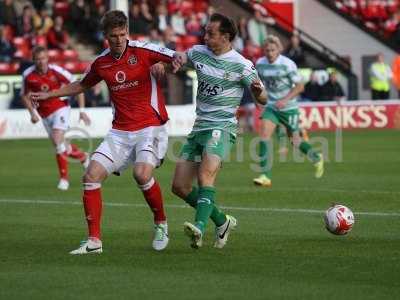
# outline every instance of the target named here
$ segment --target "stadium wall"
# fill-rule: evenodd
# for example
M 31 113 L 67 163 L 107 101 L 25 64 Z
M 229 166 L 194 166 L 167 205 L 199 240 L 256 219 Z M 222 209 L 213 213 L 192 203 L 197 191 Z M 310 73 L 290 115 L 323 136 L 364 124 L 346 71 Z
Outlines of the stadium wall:
M 312 131 L 325 130 L 335 130 L 340 127 L 345 130 L 354 129 L 400 129 L 400 100 L 393 100 L 391 101 L 370 101 L 344 102 L 340 104 L 333 102 L 318 102 L 300 103 L 300 123 L 301 127 Z M 31 123 L 29 114 L 27 110 L 0 110 L 0 139 L 39 138 L 45 138 L 47 135 L 41 122 L 34 124 Z M 71 127 L 67 134 L 80 138 L 87 138 L 104 137 L 111 127 L 112 119 L 112 112 L 111 108 L 88 108 L 87 111 L 92 120 L 91 126 L 85 126 L 78 122 L 79 114 L 79 109 L 72 109 L 71 118 Z M 171 120 L 167 124 L 168 131 L 170 136 L 183 136 L 189 133 L 194 122 L 195 116 L 195 109 L 194 105 L 176 105 L 172 106 L 166 106 Z M 260 110 L 257 110 L 256 115 L 260 115 Z

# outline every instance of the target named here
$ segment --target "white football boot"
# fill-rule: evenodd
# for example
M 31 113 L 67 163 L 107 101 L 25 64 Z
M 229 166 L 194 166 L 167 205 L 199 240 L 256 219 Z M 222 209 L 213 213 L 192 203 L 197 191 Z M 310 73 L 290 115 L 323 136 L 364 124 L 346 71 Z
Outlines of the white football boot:
M 159 224 L 155 224 L 154 227 L 154 238 L 152 244 L 153 249 L 160 251 L 166 248 L 168 244 L 169 240 L 168 235 L 168 225 L 165 223 L 161 223 Z
M 222 225 L 218 227 L 216 227 L 215 232 L 215 240 L 214 247 L 220 249 L 222 248 L 226 245 L 230 231 L 235 229 L 237 225 L 237 220 L 233 217 L 229 215 L 226 215 L 226 222 Z
M 77 249 L 70 252 L 71 255 L 75 255 L 92 254 L 98 254 L 102 253 L 102 242 L 99 240 L 95 240 L 89 239 L 85 241 L 82 241 L 80 247 Z
M 184 231 L 187 236 L 191 239 L 191 247 L 195 249 L 197 249 L 201 247 L 202 245 L 202 234 L 201 230 L 194 225 L 188 222 L 185 222 L 184 225 Z
M 69 186 L 69 181 L 63 178 L 61 178 L 58 184 L 57 188 L 64 191 L 68 190 Z

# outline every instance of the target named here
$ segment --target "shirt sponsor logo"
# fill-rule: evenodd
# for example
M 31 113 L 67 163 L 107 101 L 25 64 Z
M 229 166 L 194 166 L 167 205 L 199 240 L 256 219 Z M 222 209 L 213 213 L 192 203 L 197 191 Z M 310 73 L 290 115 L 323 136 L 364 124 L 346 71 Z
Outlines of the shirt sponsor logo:
M 218 85 L 214 85 L 203 81 L 200 81 L 198 87 L 198 93 L 199 93 L 206 96 L 215 96 L 223 93 L 223 89 L 224 88 Z
M 138 86 L 139 82 L 140 81 L 132 81 L 128 82 L 125 82 L 119 85 L 112 86 L 111 85 L 110 90 L 114 92 L 129 88 L 132 88 Z
M 122 83 L 125 82 L 126 78 L 126 74 L 122 71 L 119 71 L 115 74 L 115 78 L 118 83 Z
M 46 84 L 42 84 L 40 88 L 42 92 L 46 92 L 49 91 L 49 85 Z

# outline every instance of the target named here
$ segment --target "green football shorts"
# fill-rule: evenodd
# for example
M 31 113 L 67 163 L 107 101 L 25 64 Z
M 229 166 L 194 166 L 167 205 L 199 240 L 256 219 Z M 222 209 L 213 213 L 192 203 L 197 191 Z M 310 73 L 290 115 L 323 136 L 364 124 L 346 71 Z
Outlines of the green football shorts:
M 200 162 L 204 153 L 210 154 L 214 154 L 218 156 L 223 160 L 226 158 L 235 142 L 236 139 L 235 136 L 225 131 L 218 129 L 212 130 L 207 130 L 195 132 L 190 133 L 185 144 L 183 146 L 180 154 L 180 158 L 189 161 Z
M 292 132 L 296 132 L 299 131 L 299 110 L 297 109 L 293 109 L 286 111 L 278 111 L 273 109 L 269 107 L 266 107 L 261 117 L 261 119 L 265 120 L 269 120 L 275 124 L 277 125 L 282 124 L 286 127 L 288 131 Z

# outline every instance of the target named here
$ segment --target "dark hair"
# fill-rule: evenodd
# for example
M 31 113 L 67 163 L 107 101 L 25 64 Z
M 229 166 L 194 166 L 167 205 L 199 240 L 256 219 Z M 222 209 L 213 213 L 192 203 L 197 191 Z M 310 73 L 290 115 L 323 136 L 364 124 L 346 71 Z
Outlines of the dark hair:
M 34 59 L 36 55 L 42 52 L 47 52 L 47 48 L 46 48 L 42 46 L 35 46 L 32 50 L 32 58 Z
M 219 22 L 220 26 L 219 27 L 219 31 L 224 34 L 227 33 L 229 34 L 229 41 L 231 42 L 235 39 L 237 32 L 237 28 L 234 21 L 230 18 L 218 13 L 213 13 L 210 18 L 210 22 Z
M 104 32 L 106 32 L 110 29 L 112 29 L 120 27 L 127 27 L 128 21 L 127 17 L 126 16 L 123 11 L 117 10 L 111 10 L 111 11 L 106 12 L 101 21 L 102 28 Z

